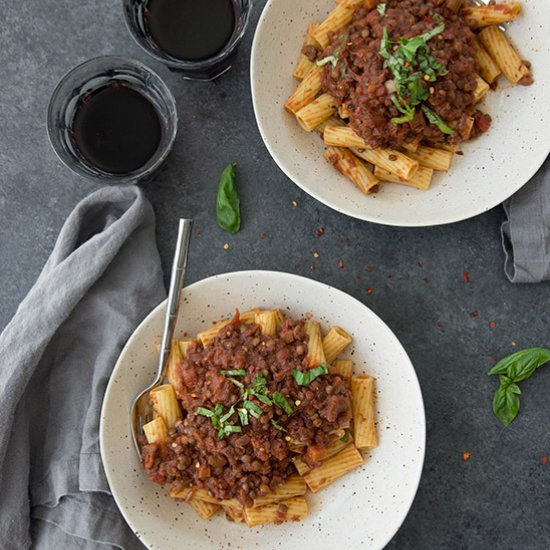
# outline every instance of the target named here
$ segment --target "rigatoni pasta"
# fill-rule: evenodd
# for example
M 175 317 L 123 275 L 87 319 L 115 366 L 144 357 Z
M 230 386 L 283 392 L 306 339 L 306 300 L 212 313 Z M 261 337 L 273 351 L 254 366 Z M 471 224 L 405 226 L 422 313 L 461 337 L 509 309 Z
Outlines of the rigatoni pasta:
M 220 510 L 232 521 L 253 527 L 265 524 L 302 520 L 308 513 L 306 493 L 319 491 L 364 463 L 359 448 L 367 448 L 365 433 L 369 434 L 369 449 L 375 436 L 374 409 L 367 410 L 374 402 L 362 386 L 357 391 L 357 381 L 364 380 L 362 375 L 353 375 L 353 360 L 338 358 L 352 343 L 352 336 L 343 327 L 331 326 L 324 332 L 320 323 L 309 316 L 300 321 L 285 318 L 280 309 L 257 309 L 238 313 L 231 319 L 220 319 L 213 328 L 198 334 L 197 339 L 173 341 L 169 382 L 150 391 L 155 418 L 143 427 L 142 461 L 147 474 L 159 484 L 170 483 L 169 496 L 193 509 L 200 518 L 209 519 Z M 289 469 L 293 464 L 295 473 L 291 474 Z M 306 431 L 299 427 L 310 426 Z

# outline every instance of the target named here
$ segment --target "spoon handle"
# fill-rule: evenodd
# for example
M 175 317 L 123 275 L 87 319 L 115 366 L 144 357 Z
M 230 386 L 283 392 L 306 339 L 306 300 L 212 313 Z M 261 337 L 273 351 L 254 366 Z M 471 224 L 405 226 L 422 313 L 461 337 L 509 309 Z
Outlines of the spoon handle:
M 168 359 L 170 352 L 172 340 L 177 319 L 181 292 L 183 285 L 187 264 L 187 260 L 193 220 L 189 219 L 180 219 L 179 222 L 177 242 L 173 260 L 164 326 L 156 378 L 155 384 L 161 380 L 164 376 Z

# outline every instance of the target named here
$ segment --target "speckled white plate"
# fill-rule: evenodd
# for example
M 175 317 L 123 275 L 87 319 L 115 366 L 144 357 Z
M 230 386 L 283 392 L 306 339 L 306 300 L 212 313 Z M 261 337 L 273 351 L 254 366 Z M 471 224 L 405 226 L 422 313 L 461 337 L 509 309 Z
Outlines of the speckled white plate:
M 356 372 L 366 372 L 377 378 L 377 421 L 380 446 L 366 455 L 365 465 L 316 495 L 309 494 L 310 515 L 302 522 L 248 529 L 245 525 L 230 523 L 220 514 L 207 521 L 199 519 L 188 505 L 175 502 L 166 495 L 166 490 L 148 480 L 142 471 L 130 437 L 129 412 L 133 397 L 152 380 L 157 356 L 154 344 L 160 340 L 165 304 L 161 304 L 144 320 L 127 343 L 113 371 L 103 403 L 100 432 L 101 454 L 111 490 L 123 515 L 145 545 L 152 549 L 233 550 L 271 549 L 278 548 L 286 550 L 357 548 L 381 549 L 392 537 L 403 521 L 413 501 L 421 475 L 425 445 L 425 421 L 422 397 L 414 369 L 404 349 L 389 328 L 367 307 L 348 295 L 327 285 L 294 275 L 267 271 L 245 271 L 211 277 L 184 289 L 176 334 L 194 334 L 210 325 L 210 321 L 231 314 L 236 306 L 243 310 L 255 307 L 280 308 L 296 319 L 310 311 L 326 328 L 333 324 L 341 325 L 354 336 L 354 344 L 348 355 L 356 362 Z
M 261 135 L 272 157 L 286 175 L 306 192 L 328 206 L 347 215 L 374 222 L 398 226 L 430 226 L 463 220 L 491 209 L 521 188 L 536 172 L 550 151 L 550 72 L 547 67 L 550 56 L 550 21 L 548 0 L 521 0 L 523 14 L 509 26 L 509 35 L 523 58 L 532 61 L 535 84 L 530 87 L 510 87 L 501 77 L 497 93 L 489 93 L 483 109 L 493 117 L 493 126 L 487 134 L 463 147 L 464 157 L 456 156 L 448 173 L 436 173 L 430 191 L 421 191 L 394 184 L 384 185 L 379 193 L 366 197 L 323 158 L 323 143 L 316 133 L 306 133 L 282 106 L 297 84 L 292 75 L 308 23 L 312 20 L 321 21 L 334 6 L 334 0 L 269 0 L 260 18 L 253 44 L 251 60 L 251 81 L 254 110 Z

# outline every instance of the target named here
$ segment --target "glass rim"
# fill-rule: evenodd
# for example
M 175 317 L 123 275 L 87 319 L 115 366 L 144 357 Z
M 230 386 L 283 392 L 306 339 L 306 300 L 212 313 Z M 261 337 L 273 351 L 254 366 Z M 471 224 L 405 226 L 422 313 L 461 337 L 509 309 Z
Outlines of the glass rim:
M 129 33 L 137 45 L 144 51 L 171 69 L 176 69 L 195 71 L 205 70 L 220 63 L 232 53 L 242 39 L 248 26 L 253 5 L 253 0 L 248 0 L 248 5 L 247 9 L 243 11 L 243 22 L 242 27 L 238 33 L 232 36 L 222 49 L 215 55 L 206 59 L 198 60 L 185 60 L 177 58 L 160 50 L 156 50 L 152 48 L 143 40 L 137 34 L 127 11 L 124 7 L 124 0 L 123 1 L 123 12 L 125 25 Z
M 68 70 L 58 79 L 49 97 L 46 113 L 46 125 L 49 142 L 57 158 L 67 167 L 79 175 L 92 179 L 118 184 L 135 183 L 146 178 L 152 174 L 164 163 L 172 148 L 177 134 L 178 122 L 177 106 L 174 96 L 160 75 L 139 60 L 129 57 L 117 55 L 101 55 L 84 60 Z M 56 125 L 54 111 L 56 101 L 60 96 L 63 86 L 73 74 L 77 73 L 87 66 L 102 61 L 111 63 L 113 69 L 123 64 L 139 69 L 155 78 L 159 84 L 166 101 L 169 105 L 171 110 L 171 130 L 168 136 L 168 141 L 162 149 L 158 148 L 148 161 L 142 166 L 128 173 L 120 174 L 111 173 L 95 167 L 96 172 L 84 169 L 82 161 L 65 153 L 59 146 L 56 139 L 59 130 Z M 94 78 L 91 74 L 87 79 Z M 82 83 L 87 82 L 84 78 Z

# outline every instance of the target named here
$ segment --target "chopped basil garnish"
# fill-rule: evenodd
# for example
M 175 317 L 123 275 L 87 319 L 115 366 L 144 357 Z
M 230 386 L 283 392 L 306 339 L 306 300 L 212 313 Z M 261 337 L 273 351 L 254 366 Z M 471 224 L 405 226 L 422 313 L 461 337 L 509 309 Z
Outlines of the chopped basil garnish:
M 265 404 L 269 406 L 272 406 L 273 402 L 270 398 L 252 389 L 251 388 L 250 393 L 250 394 L 257 398 L 260 401 Z
M 385 3 L 381 3 L 376 7 L 378 13 L 382 18 L 385 14 L 386 10 L 386 5 Z
M 206 408 L 202 407 L 198 407 L 195 412 L 200 415 L 211 418 L 211 417 L 215 416 L 215 413 L 212 411 Z
M 422 105 L 421 108 L 424 114 L 430 123 L 436 125 L 441 132 L 445 134 L 452 135 L 456 132 L 446 124 L 435 112 L 430 109 L 425 105 Z
M 237 410 L 240 422 L 242 426 L 245 426 L 249 424 L 248 413 L 248 411 L 244 408 L 242 408 Z
M 303 386 L 307 386 L 314 380 L 318 377 L 324 375 L 328 374 L 328 368 L 326 364 L 322 364 L 304 372 L 292 369 L 291 373 L 297 384 Z
M 232 382 L 235 385 L 240 388 L 243 388 L 244 386 L 245 385 L 241 382 L 237 380 L 232 378 L 228 378 L 228 381 Z
M 221 417 L 220 418 L 220 423 L 224 423 L 225 422 L 234 414 L 235 410 L 235 409 L 234 405 L 232 405 L 227 413 Z
M 285 413 L 290 415 L 294 412 L 290 404 L 286 398 L 281 393 L 277 392 L 273 392 L 272 396 L 273 400 L 274 403 L 282 409 L 283 409 Z
M 272 418 L 271 423 L 276 429 L 277 429 L 284 432 L 287 432 L 287 430 L 281 426 L 274 420 Z
M 259 418 L 263 413 L 263 409 L 253 402 L 248 400 L 246 400 L 243 404 L 244 408 L 255 418 Z
M 247 373 L 245 369 L 238 369 L 234 370 L 221 370 L 219 371 L 221 375 L 226 376 L 245 376 Z
M 223 414 L 224 408 L 222 404 L 218 403 L 212 410 L 202 407 L 197 407 L 195 413 L 210 418 L 213 428 L 218 430 L 218 436 L 221 440 L 227 434 L 241 432 L 242 427 L 226 423 L 235 412 L 235 408 L 233 404 L 227 413 Z
M 333 55 L 326 56 L 325 58 L 316 61 L 316 65 L 319 67 L 322 67 L 329 63 L 331 63 L 333 67 L 337 67 L 336 66 L 338 62 L 338 56 L 333 54 Z

